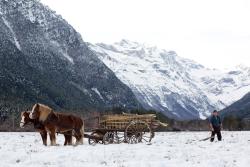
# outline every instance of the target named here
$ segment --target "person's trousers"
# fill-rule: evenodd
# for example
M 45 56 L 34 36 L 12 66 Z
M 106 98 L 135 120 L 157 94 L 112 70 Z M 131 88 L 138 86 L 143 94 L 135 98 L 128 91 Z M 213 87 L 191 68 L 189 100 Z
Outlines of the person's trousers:
M 215 137 L 216 134 L 218 139 L 220 142 L 222 139 L 221 131 L 220 127 L 213 127 L 214 131 L 212 131 L 211 138 L 211 142 L 213 142 Z

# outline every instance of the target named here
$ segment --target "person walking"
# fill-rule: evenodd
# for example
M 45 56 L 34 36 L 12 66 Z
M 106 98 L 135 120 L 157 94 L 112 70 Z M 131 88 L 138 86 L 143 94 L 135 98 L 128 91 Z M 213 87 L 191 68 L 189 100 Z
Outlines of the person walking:
M 218 115 L 218 111 L 216 110 L 214 110 L 212 114 L 212 115 L 209 120 L 210 124 L 210 127 L 212 132 L 210 140 L 212 143 L 214 140 L 216 134 L 219 142 L 220 141 L 222 140 L 221 130 L 222 128 L 222 124 L 220 116 Z

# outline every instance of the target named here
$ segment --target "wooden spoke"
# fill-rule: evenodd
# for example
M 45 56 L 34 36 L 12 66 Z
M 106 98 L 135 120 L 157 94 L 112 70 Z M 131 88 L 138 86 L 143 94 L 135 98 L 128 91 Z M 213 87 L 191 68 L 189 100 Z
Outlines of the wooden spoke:
M 104 136 L 103 137 L 103 144 L 110 144 L 114 143 L 114 133 L 112 132 L 106 132 Z
M 130 144 L 135 144 L 141 142 L 150 142 L 153 137 L 153 133 L 150 127 L 146 122 L 142 121 L 132 121 L 126 128 L 124 136 L 125 137 L 125 141 Z
M 90 145 L 96 145 L 98 143 L 102 143 L 102 141 L 94 138 L 88 138 L 88 141 Z M 102 134 L 98 132 L 92 132 L 90 136 L 98 138 L 101 138 L 99 137 L 103 135 Z

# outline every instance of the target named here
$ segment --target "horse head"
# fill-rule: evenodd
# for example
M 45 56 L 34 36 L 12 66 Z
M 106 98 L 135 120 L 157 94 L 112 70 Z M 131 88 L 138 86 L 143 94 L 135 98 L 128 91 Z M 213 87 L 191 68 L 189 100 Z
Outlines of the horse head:
M 21 116 L 20 127 L 23 128 L 24 128 L 24 126 L 33 121 L 29 118 L 30 112 L 31 111 L 23 111 L 25 112 L 21 112 Z

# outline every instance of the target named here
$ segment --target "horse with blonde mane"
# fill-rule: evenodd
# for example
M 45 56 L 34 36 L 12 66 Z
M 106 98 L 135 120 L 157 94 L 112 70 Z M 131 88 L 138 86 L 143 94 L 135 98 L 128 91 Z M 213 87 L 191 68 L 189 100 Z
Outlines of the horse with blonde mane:
M 46 131 L 48 132 L 50 137 L 51 145 L 56 145 L 56 133 L 62 133 L 70 131 L 72 131 L 72 135 L 75 136 L 76 140 L 76 145 L 81 144 L 83 144 L 84 131 L 84 127 L 83 120 L 79 117 L 75 116 L 71 114 L 66 114 L 55 112 L 49 107 L 45 105 L 37 103 L 33 106 L 32 110 L 29 115 L 30 119 L 38 119 L 39 122 L 44 126 Z
M 47 146 L 47 130 L 46 132 L 44 125 L 40 123 L 38 119 L 30 119 L 29 117 L 30 111 L 23 111 L 25 112 L 21 112 L 21 117 L 20 126 L 21 128 L 25 128 L 25 126 L 29 124 L 33 124 L 35 130 L 39 132 L 40 134 L 44 145 Z M 69 132 L 64 132 L 63 134 L 65 138 L 64 146 L 65 145 L 72 145 L 72 131 L 67 131 Z

